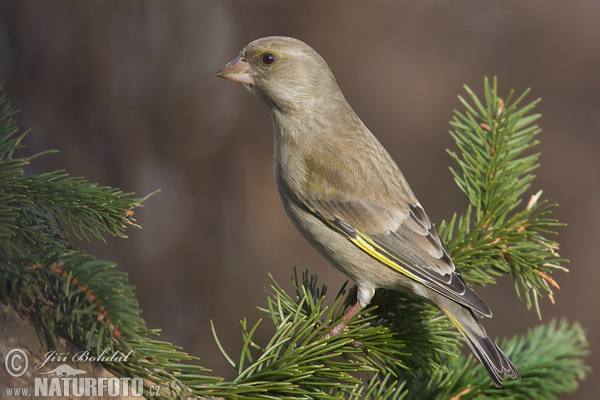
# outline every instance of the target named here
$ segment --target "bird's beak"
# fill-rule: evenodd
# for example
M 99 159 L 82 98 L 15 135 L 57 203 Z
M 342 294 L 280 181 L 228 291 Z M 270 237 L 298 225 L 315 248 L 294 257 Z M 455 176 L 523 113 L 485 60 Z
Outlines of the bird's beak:
M 216 76 L 230 80 L 236 82 L 244 84 L 254 84 L 253 78 L 251 74 L 251 70 L 250 65 L 242 55 L 240 55 L 235 59 L 229 62 L 229 63 L 216 73 Z

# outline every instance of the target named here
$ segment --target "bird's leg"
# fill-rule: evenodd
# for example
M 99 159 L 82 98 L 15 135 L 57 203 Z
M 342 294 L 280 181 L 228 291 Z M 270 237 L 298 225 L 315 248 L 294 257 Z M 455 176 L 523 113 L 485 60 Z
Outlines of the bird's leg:
M 329 338 L 340 334 L 352 317 L 363 308 L 358 300 L 355 305 L 350 308 L 344 315 L 343 320 L 337 325 L 332 328 L 324 337 Z
M 324 338 L 330 338 L 339 334 L 344 330 L 346 325 L 352 318 L 355 315 L 363 308 L 369 304 L 375 293 L 375 289 L 368 286 L 361 285 L 357 285 L 357 301 L 344 315 L 342 321 L 327 332 L 324 336 Z M 366 352 L 366 347 L 361 343 L 355 340 L 351 345 L 356 348 L 362 348 Z

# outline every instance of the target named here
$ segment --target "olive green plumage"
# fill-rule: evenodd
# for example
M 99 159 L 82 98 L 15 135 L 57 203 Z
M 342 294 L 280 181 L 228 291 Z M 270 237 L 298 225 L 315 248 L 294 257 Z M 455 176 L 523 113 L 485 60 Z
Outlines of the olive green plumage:
M 477 357 L 483 364 L 496 386 L 501 386 L 506 376 L 518 379 L 519 375 L 515 367 L 487 335 L 475 316 L 492 316 L 490 309 L 464 282 L 456 272 L 452 261 L 438 235 L 393 159 L 357 116 L 344 97 L 325 61 L 310 47 L 299 40 L 283 37 L 267 37 L 252 42 L 243 49 L 238 57 L 218 72 L 218 76 L 242 83 L 266 103 L 271 113 L 275 135 L 274 159 L 276 182 L 284 208 L 297 229 L 330 263 L 355 281 L 358 288 L 359 308 L 368 305 L 376 289 L 383 288 L 407 291 L 423 297 L 446 313 L 464 336 Z

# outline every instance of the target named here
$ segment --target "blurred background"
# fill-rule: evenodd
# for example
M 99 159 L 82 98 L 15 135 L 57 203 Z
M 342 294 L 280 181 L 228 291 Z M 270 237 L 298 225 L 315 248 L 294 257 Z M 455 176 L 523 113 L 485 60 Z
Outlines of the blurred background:
M 271 121 L 265 106 L 242 87 L 213 75 L 251 40 L 273 34 L 297 37 L 311 45 L 327 60 L 349 102 L 396 160 L 434 223 L 466 208 L 466 201 L 454 183 L 447 167 L 453 163 L 444 150 L 453 147 L 448 125 L 465 83 L 481 95 L 484 77 L 498 76 L 500 94 L 533 88 L 528 100 L 543 98 L 536 111 L 542 113 L 541 162 L 530 194 L 543 188 L 545 198 L 560 205 L 553 215 L 569 226 L 560 230 L 561 255 L 571 260 L 569 274 L 553 274 L 560 285 L 554 306 L 546 297 L 541 303 L 544 323 L 555 317 L 581 322 L 593 346 L 588 363 L 597 370 L 600 364 L 594 357 L 600 335 L 600 270 L 596 256 L 600 213 L 600 2 L 589 0 L 565 2 L 459 2 L 309 1 L 305 2 L 253 1 L 0 1 L 0 75 L 22 128 L 33 130 L 27 137 L 28 153 L 59 148 L 60 153 L 35 160 L 38 172 L 64 168 L 71 174 L 143 196 L 159 188 L 163 191 L 149 199 L 135 215 L 144 230 L 129 230 L 129 239 L 109 239 L 106 245 L 97 241 L 81 244 L 99 258 L 116 261 L 134 284 L 148 327 L 164 329 L 161 338 L 181 346 L 217 374 L 230 378 L 235 374 L 220 354 L 210 332 L 211 318 L 225 348 L 236 357 L 241 346 L 240 320 L 247 316 L 250 325 L 263 316 L 254 306 L 265 306 L 270 272 L 280 284 L 288 289 L 293 266 L 316 273 L 334 294 L 346 278 L 325 263 L 294 229 L 281 207 L 273 178 Z M 476 289 L 495 312 L 485 325 L 492 337 L 520 335 L 541 321 L 517 299 L 510 279 L 502 279 L 497 286 Z M 569 399 L 589 399 L 600 391 L 598 380 L 591 375 Z M 265 320 L 256 340 L 266 340 L 272 329 Z

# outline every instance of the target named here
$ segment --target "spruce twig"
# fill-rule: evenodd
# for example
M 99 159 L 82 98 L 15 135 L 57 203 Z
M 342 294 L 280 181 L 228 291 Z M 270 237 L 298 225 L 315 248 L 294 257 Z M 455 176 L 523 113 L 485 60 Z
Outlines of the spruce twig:
M 555 234 L 554 228 L 565 225 L 548 216 L 555 205 L 541 199 L 542 192 L 538 191 L 527 200 L 524 195 L 531 186 L 534 176 L 530 173 L 538 167 L 539 153 L 524 154 L 539 143 L 534 137 L 541 132 L 537 125 L 531 125 L 540 118 L 539 114 L 530 114 L 539 99 L 520 107 L 528 91 L 513 101 L 514 93 L 510 92 L 505 101 L 497 95 L 497 80 L 490 86 L 487 78 L 484 83 L 486 104 L 482 104 L 471 89 L 465 87 L 473 105 L 460 96 L 460 101 L 466 109 L 466 114 L 456 110 L 451 133 L 461 153 L 447 151 L 459 165 L 459 170 L 451 168 L 456 183 L 469 200 L 470 205 L 464 215 L 454 216 L 450 222 L 442 221 L 439 229 L 440 235 L 447 246 L 457 268 L 470 283 L 481 285 L 495 283 L 495 276 L 507 274 L 513 277 L 517 294 L 524 297 L 528 308 L 534 304 L 541 319 L 541 312 L 538 301 L 545 291 L 554 302 L 552 287 L 559 288 L 550 275 L 557 270 L 568 271 L 560 265 L 568 261 L 558 255 L 558 244 L 544 235 Z

